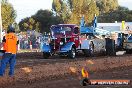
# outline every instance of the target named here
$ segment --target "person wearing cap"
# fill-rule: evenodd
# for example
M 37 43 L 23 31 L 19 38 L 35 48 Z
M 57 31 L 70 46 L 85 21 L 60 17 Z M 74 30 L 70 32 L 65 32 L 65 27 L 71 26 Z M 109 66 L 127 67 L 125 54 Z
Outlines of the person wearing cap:
M 14 70 L 16 62 L 16 58 L 17 48 L 18 42 L 19 42 L 17 37 L 15 33 L 15 29 L 11 26 L 9 26 L 7 32 L 7 33 L 3 38 L 2 43 L 3 41 L 3 50 L 5 50 L 5 52 L 2 58 L 0 68 L 0 76 L 4 76 L 5 71 L 7 63 L 9 63 L 10 70 L 9 71 L 9 76 L 13 76 L 14 74 Z

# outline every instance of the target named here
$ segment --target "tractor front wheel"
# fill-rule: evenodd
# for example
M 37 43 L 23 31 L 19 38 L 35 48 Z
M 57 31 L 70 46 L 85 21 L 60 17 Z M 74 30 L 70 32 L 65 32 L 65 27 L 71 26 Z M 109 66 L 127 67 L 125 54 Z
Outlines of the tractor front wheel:
M 93 57 L 94 55 L 94 46 L 93 41 L 91 41 L 89 47 L 89 56 Z
M 68 56 L 73 59 L 74 59 L 76 55 L 76 51 L 75 48 L 72 48 L 69 52 Z

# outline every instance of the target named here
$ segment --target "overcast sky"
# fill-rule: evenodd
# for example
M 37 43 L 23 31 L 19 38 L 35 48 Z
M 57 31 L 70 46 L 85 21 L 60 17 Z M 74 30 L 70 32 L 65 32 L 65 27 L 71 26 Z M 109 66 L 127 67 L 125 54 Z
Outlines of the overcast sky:
M 40 9 L 47 9 L 51 10 L 52 6 L 52 1 L 54 0 L 9 0 L 10 3 L 12 3 L 14 8 L 17 12 L 17 16 L 16 21 L 19 22 L 22 18 L 29 17 L 32 15 L 33 15 Z M 132 10 L 132 0 L 118 0 L 120 5 L 125 6 Z
M 132 10 L 132 0 L 118 0 L 119 4 L 119 5 L 127 7 L 131 10 Z

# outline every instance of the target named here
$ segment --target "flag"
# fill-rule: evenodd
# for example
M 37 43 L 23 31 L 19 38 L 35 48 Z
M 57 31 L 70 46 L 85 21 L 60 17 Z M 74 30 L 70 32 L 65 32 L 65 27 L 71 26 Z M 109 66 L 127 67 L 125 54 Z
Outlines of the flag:
M 80 26 L 83 27 L 85 26 L 85 21 L 84 16 L 82 16 L 81 20 L 80 24 L 81 22 Z
M 97 26 L 97 18 L 96 13 L 93 21 L 93 27 L 96 28 Z
M 122 21 L 122 30 L 125 30 L 125 21 Z

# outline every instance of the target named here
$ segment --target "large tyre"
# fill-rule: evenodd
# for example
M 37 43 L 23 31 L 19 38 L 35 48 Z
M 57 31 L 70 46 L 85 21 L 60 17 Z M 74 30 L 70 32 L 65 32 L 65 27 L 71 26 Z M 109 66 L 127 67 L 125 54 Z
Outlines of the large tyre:
M 91 43 L 90 42 L 89 49 L 87 49 L 83 50 L 85 56 L 88 57 L 93 57 L 94 55 L 94 45 L 95 44 Z
M 107 38 L 106 39 L 106 54 L 110 56 L 116 56 L 116 55 L 115 42 L 116 41 L 111 39 Z
M 94 56 L 94 45 L 93 41 L 91 41 L 89 47 L 89 56 L 92 57 Z
M 74 59 L 76 56 L 76 52 L 75 48 L 72 48 L 69 52 L 68 56 L 70 57 L 68 58 Z
M 51 54 L 43 52 L 43 59 L 48 59 L 50 55 Z
M 94 56 L 94 48 L 92 46 L 89 50 L 89 56 L 92 57 Z

